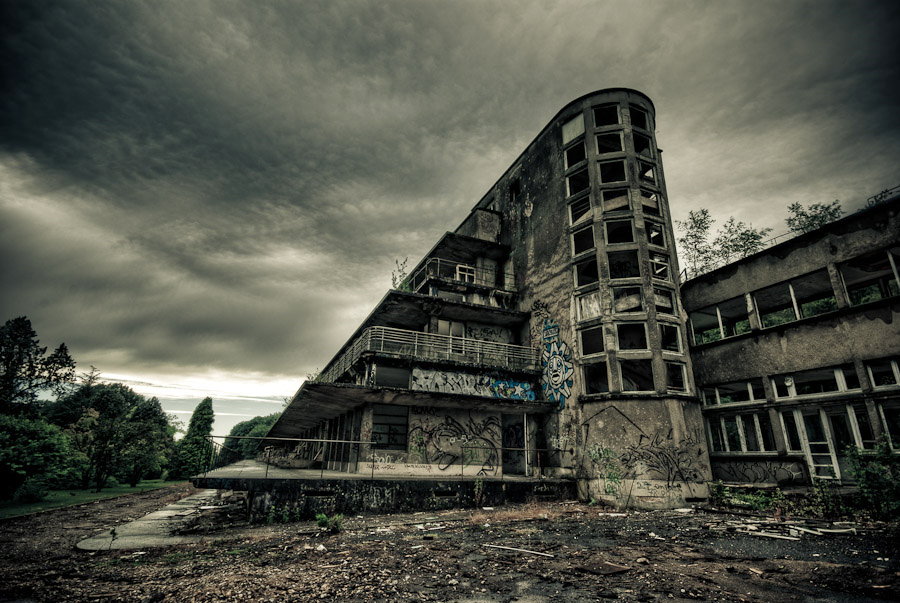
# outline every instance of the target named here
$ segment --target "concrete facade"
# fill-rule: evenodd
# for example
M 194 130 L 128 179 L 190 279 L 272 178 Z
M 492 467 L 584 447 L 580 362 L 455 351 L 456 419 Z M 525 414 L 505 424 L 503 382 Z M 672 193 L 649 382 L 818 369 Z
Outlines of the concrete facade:
M 872 450 L 878 438 L 885 437 L 896 452 L 900 452 L 900 294 L 897 281 L 900 258 L 900 196 L 893 196 L 869 208 L 686 282 L 681 290 L 692 328 L 691 353 L 710 445 L 713 476 L 724 481 L 760 484 L 809 484 L 813 478 L 849 481 L 846 447 Z
M 649 98 L 634 90 L 615 88 L 587 94 L 563 107 L 479 201 L 455 231 L 446 233 L 395 289 L 387 294 L 314 382 L 305 383 L 269 434 L 276 459 L 285 466 L 319 466 L 347 472 L 411 477 L 448 475 L 492 479 L 510 475 L 574 479 L 581 497 L 637 507 L 669 507 L 705 497 L 711 473 L 699 402 L 695 391 L 669 211 L 661 155 L 655 140 L 655 109 Z M 274 438 L 318 439 L 330 441 L 289 443 Z

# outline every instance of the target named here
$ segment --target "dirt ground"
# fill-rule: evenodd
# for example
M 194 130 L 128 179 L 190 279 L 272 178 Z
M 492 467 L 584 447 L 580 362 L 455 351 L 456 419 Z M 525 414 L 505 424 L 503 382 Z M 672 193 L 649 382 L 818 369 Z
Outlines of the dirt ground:
M 216 540 L 151 549 L 86 552 L 73 548 L 78 540 L 151 512 L 193 491 L 189 486 L 179 486 L 0 522 L 0 600 L 31 601 L 203 601 L 226 600 L 279 601 L 293 600 L 470 601 L 587 601 L 613 599 L 628 601 L 855 601 L 900 600 L 900 550 L 895 526 L 855 523 L 856 533 L 796 534 L 799 540 L 755 536 L 751 530 L 787 535 L 786 525 L 766 524 L 764 519 L 703 512 L 630 512 L 622 518 L 605 509 L 578 503 L 544 503 L 483 510 L 471 510 L 348 518 L 339 534 L 320 533 L 312 523 L 285 524 L 219 532 Z M 793 522 L 815 531 L 817 523 Z M 530 553 L 493 547 L 523 548 Z

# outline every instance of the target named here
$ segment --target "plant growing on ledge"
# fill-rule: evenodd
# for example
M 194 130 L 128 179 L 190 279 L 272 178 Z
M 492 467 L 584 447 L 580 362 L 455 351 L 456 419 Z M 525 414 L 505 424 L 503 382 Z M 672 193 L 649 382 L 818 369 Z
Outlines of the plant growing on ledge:
M 408 256 L 401 261 L 395 258 L 395 270 L 392 270 L 391 275 L 392 288 L 401 291 L 412 292 L 412 287 L 409 281 L 407 269 L 408 263 Z

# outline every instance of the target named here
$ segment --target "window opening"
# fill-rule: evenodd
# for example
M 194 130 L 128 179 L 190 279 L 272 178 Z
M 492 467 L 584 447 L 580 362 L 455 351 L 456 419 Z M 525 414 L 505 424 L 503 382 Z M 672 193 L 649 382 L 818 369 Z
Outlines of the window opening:
M 846 364 L 839 367 L 844 381 L 845 389 L 849 390 L 860 389 L 860 382 L 854 364 Z
M 754 297 L 763 328 L 775 326 L 796 320 L 797 316 L 788 283 L 780 283 L 755 292 Z
M 846 391 L 852 383 L 858 388 L 858 383 L 847 382 L 845 378 L 844 367 L 826 367 L 794 372 L 789 374 L 776 375 L 771 379 L 777 398 L 783 398 L 810 395 L 825 394 L 833 392 Z
M 710 437 L 712 444 L 713 450 L 719 452 L 725 451 L 724 444 L 722 438 L 719 418 L 707 419 L 707 427 L 711 437 Z
M 657 216 L 661 216 L 661 210 L 660 195 L 655 192 L 647 190 L 642 188 L 640 191 L 642 206 L 645 213 Z
M 582 169 L 569 176 L 566 178 L 567 190 L 567 196 L 571 196 L 580 192 L 588 189 L 590 185 L 590 181 L 587 169 Z
M 656 253 L 650 253 L 650 259 L 651 273 L 654 278 L 665 280 L 669 279 L 669 259 L 667 255 Z
M 514 205 L 517 203 L 521 195 L 521 185 L 519 180 L 516 179 L 511 182 L 509 189 L 509 195 L 511 204 Z
M 377 386 L 388 387 L 409 388 L 411 372 L 409 368 L 401 368 L 378 365 L 375 368 L 375 383 Z
M 897 361 L 885 358 L 884 359 L 870 360 L 865 363 L 873 387 L 880 387 L 898 385 Z
M 667 389 L 670 391 L 686 391 L 685 374 L 685 365 L 679 363 L 669 362 L 665 362 L 666 372 L 666 379 Z
M 793 411 L 783 411 L 781 414 L 785 429 L 786 441 L 789 451 L 801 451 L 802 449 L 796 418 Z
M 738 415 L 745 446 L 744 451 L 759 451 L 760 449 L 757 434 L 756 415 Z
M 614 279 L 636 277 L 640 277 L 640 270 L 637 251 L 620 251 L 616 252 L 610 252 L 607 254 L 610 272 L 610 278 Z
M 842 451 L 850 446 L 856 446 L 856 442 L 850 424 L 846 408 L 840 408 L 831 410 L 826 413 L 830 426 L 836 451 Z
M 649 360 L 619 360 L 622 380 L 623 391 L 654 391 L 654 384 L 652 366 L 652 362 Z
M 659 323 L 661 346 L 662 350 L 674 352 L 681 352 L 681 343 L 679 331 L 677 326 Z
M 898 287 L 897 266 L 897 251 L 892 249 L 890 252 L 882 251 L 873 252 L 850 260 L 839 265 L 839 269 L 846 287 L 851 305 L 858 305 L 900 294 Z
M 598 282 L 599 278 L 597 263 L 595 258 L 590 259 L 576 264 L 576 286 L 582 286 Z
M 613 133 L 599 135 L 596 137 L 598 153 L 602 155 L 603 154 L 618 152 L 622 152 L 623 148 L 621 134 L 617 132 Z
M 573 202 L 569 206 L 570 216 L 572 225 L 576 223 L 589 214 L 591 208 L 590 203 L 590 197 L 585 197 Z
M 805 318 L 836 310 L 837 305 L 828 271 L 823 269 L 790 281 L 801 317 Z
M 626 210 L 630 209 L 628 189 L 624 188 L 616 188 L 614 189 L 607 189 L 602 191 L 603 208 L 604 212 L 610 212 L 620 210 Z
M 408 418 L 408 407 L 396 405 L 375 404 L 373 408 L 373 416 L 372 433 L 373 449 L 406 450 L 407 446 Z
M 463 264 L 456 264 L 456 280 L 473 283 L 475 282 L 475 275 L 476 271 L 475 267 L 470 266 Z
M 577 304 L 578 320 L 582 321 L 597 317 L 601 315 L 600 304 L 600 297 L 598 291 L 592 291 L 590 293 L 576 297 Z
M 600 173 L 600 181 L 604 183 L 625 181 L 626 179 L 625 161 L 609 161 L 599 163 Z
M 634 241 L 633 229 L 631 220 L 615 220 L 605 222 L 607 237 L 607 244 L 629 243 Z
M 773 431 L 771 421 L 768 412 L 764 412 L 754 415 L 757 419 L 762 438 L 763 450 L 770 451 L 774 451 L 776 450 Z
M 665 239 L 663 227 L 661 224 L 649 221 L 645 221 L 645 226 L 647 238 L 647 242 L 652 245 L 655 245 L 661 247 L 665 247 Z
M 566 169 L 570 168 L 586 159 L 586 151 L 584 143 L 582 142 L 569 147 L 565 152 L 565 157 Z
M 868 413 L 865 406 L 848 406 L 848 412 L 852 412 L 852 420 L 855 420 L 861 440 L 862 448 L 867 449 L 875 449 L 876 441 L 869 418 Z
M 633 137 L 635 152 L 638 155 L 652 158 L 653 155 L 651 139 L 647 136 L 633 131 Z
M 623 350 L 643 350 L 647 349 L 647 342 L 646 329 L 644 323 L 621 323 L 616 325 L 618 338 L 618 349 Z
M 741 441 L 737 419 L 737 416 L 725 416 L 723 420 L 724 429 L 726 437 L 726 443 L 729 451 L 737 452 L 742 450 Z
M 629 110 L 632 126 L 640 128 L 645 130 L 649 130 L 649 118 L 647 112 L 633 105 L 629 105 Z
M 665 289 L 654 287 L 653 289 L 655 308 L 657 313 L 661 313 L 674 315 L 675 313 L 674 292 Z
M 585 381 L 586 393 L 590 394 L 599 393 L 609 393 L 609 382 L 607 370 L 607 366 L 605 362 L 592 363 L 584 365 L 583 372 Z
M 617 313 L 638 312 L 643 311 L 643 296 L 641 287 L 613 287 L 613 312 Z
M 575 232 L 572 236 L 573 252 L 576 255 L 592 249 L 595 245 L 592 226 L 588 226 L 588 227 Z
M 620 123 L 619 119 L 618 108 L 617 104 L 612 104 L 608 105 L 604 105 L 593 108 L 593 112 L 595 125 L 597 127 L 612 125 L 616 125 Z
M 579 115 L 570 120 L 563 125 L 561 130 L 562 134 L 562 144 L 566 144 L 584 133 L 584 122 L 583 117 L 580 113 Z
M 638 161 L 638 179 L 640 183 L 647 184 L 656 185 L 657 181 L 655 171 L 655 167 L 653 164 L 642 161 Z
M 582 355 L 587 355 L 596 354 L 604 352 L 604 340 L 603 327 L 596 327 L 580 331 L 581 346 L 582 350 Z

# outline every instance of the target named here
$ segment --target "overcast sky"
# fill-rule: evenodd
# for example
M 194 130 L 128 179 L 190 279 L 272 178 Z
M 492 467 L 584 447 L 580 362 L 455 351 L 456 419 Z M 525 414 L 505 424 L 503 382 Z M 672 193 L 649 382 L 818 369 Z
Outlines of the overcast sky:
M 606 87 L 635 87 L 654 99 L 673 217 L 705 206 L 721 221 L 730 216 L 783 232 L 786 204 L 841 199 L 846 209 L 858 208 L 868 196 L 900 183 L 900 2 L 813 1 L 443 2 L 201 2 L 48 2 L 3 0 L 0 111 L 0 320 L 27 314 L 45 345 L 65 341 L 82 370 L 94 365 L 106 376 L 135 382 L 138 390 L 185 401 L 185 410 L 205 395 L 253 401 L 227 423 L 279 409 L 273 402 L 292 394 L 307 373 L 322 367 L 389 287 L 394 258 L 417 260 L 442 233 L 453 228 L 556 112 L 579 95 Z

